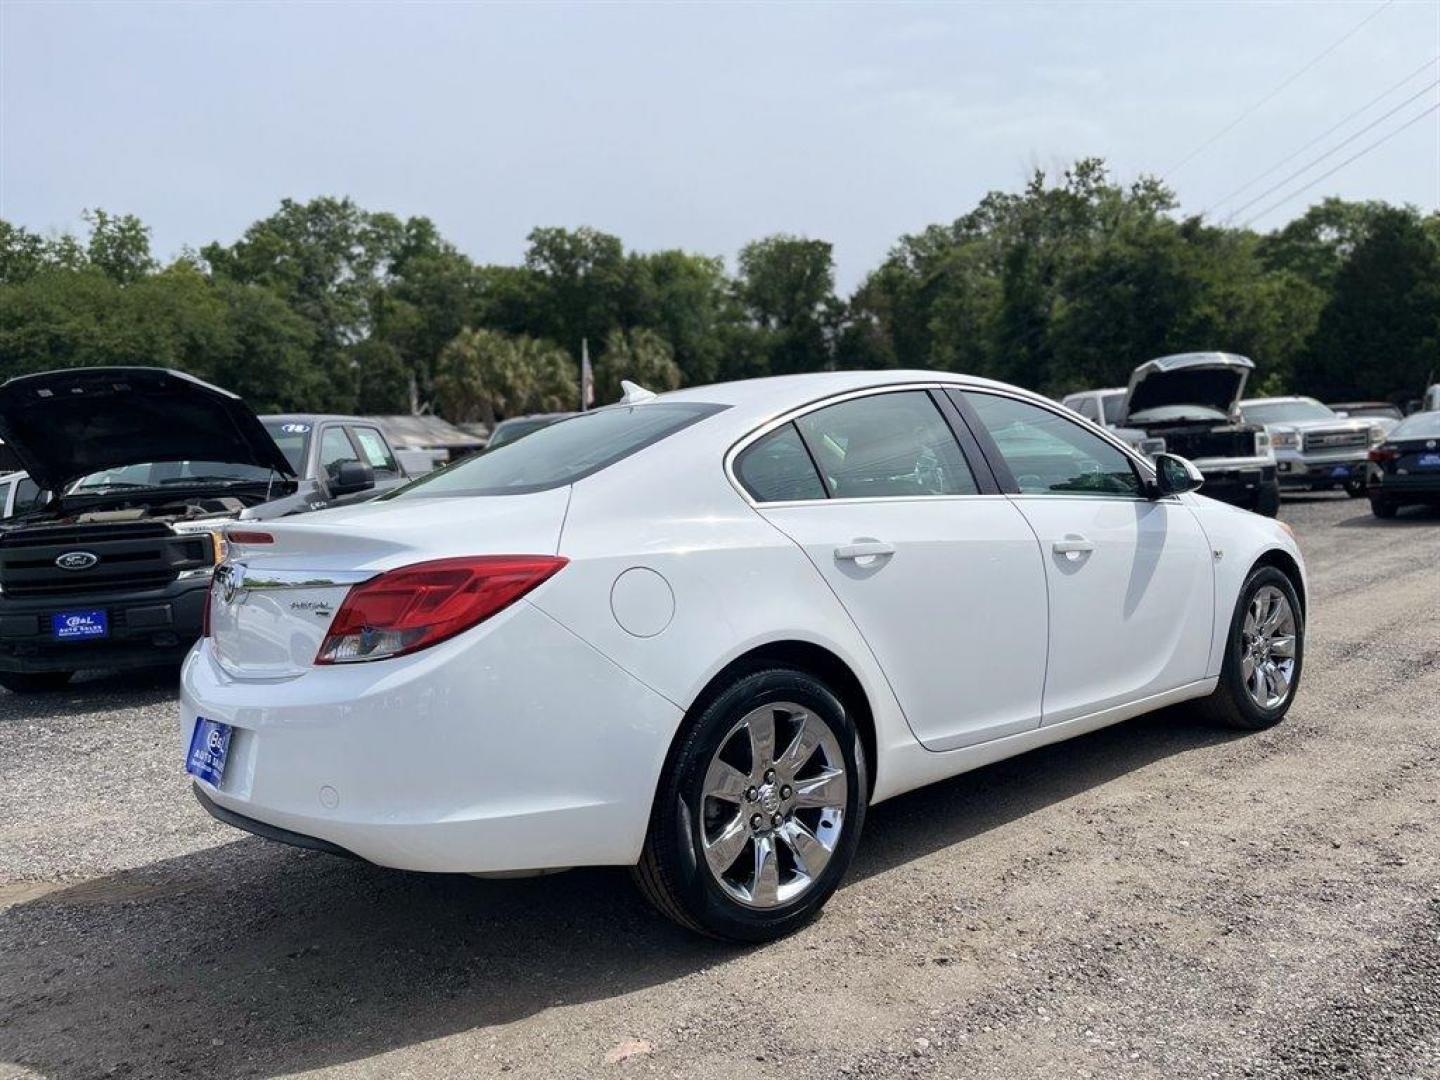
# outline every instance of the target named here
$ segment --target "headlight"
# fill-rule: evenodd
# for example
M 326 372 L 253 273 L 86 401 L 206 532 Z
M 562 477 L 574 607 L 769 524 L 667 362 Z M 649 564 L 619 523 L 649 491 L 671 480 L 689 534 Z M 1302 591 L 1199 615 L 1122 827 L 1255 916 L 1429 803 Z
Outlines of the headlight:
M 1385 428 L 1378 426 L 1372 426 L 1370 429 L 1370 436 L 1369 441 L 1371 446 L 1376 446 L 1385 441 L 1387 433 Z
M 1275 449 L 1298 449 L 1300 445 L 1300 437 L 1297 431 L 1286 429 L 1275 430 L 1271 429 L 1270 436 L 1272 444 Z
M 1271 442 L 1269 435 L 1266 432 L 1262 431 L 1255 434 L 1255 454 L 1258 456 L 1263 456 L 1270 450 Z

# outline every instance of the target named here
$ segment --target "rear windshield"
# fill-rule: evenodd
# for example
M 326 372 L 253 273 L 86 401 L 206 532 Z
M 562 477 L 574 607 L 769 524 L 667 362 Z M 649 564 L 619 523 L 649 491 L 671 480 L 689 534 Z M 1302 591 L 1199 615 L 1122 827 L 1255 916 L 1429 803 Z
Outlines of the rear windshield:
M 571 484 L 611 465 L 727 407 L 700 403 L 649 402 L 633 406 L 613 406 L 557 422 L 519 439 L 468 458 L 452 466 L 427 475 L 396 491 L 390 498 L 482 496 L 529 493 Z
M 268 433 L 287 459 L 297 475 L 303 475 L 306 450 L 313 426 L 309 422 L 272 420 L 266 419 L 263 423 Z

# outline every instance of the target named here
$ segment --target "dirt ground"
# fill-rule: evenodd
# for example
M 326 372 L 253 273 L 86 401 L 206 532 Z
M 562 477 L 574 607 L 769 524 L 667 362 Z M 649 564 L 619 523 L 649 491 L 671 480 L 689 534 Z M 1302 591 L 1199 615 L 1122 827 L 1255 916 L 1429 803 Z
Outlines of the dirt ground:
M 1311 567 L 1311 636 L 1302 686 L 1288 721 L 1272 732 L 1243 736 L 1211 730 L 1172 710 L 1024 756 L 875 807 L 847 883 L 812 927 L 777 945 L 744 951 L 696 939 L 653 916 L 618 869 L 509 882 L 403 874 L 264 842 L 212 822 L 189 795 L 172 738 L 173 678 L 96 676 L 55 697 L 0 696 L 0 1076 L 673 1077 L 1371 1077 L 1440 1077 L 1440 513 L 1416 511 L 1379 523 L 1364 502 L 1324 494 L 1286 503 Z

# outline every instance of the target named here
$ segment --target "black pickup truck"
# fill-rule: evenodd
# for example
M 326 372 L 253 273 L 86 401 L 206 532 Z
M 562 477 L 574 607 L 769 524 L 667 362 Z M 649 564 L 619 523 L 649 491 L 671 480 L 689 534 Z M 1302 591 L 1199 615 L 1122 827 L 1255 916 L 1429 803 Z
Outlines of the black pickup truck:
M 178 662 L 202 632 L 203 605 L 214 567 L 224 554 L 224 529 L 237 521 L 260 520 L 360 501 L 404 482 L 404 473 L 383 433 L 371 422 L 356 417 L 297 415 L 258 418 L 238 396 L 179 372 L 152 368 L 69 369 L 19 377 L 0 385 L 0 437 L 41 495 L 0 521 L 0 686 L 19 692 L 59 688 L 79 669 L 151 666 Z

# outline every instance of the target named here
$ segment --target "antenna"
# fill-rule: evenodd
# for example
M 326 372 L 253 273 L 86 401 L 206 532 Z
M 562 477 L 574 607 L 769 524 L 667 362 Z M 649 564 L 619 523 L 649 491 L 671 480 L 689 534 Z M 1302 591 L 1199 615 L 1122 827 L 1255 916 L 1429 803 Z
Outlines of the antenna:
M 621 386 L 623 393 L 619 404 L 626 405 L 635 405 L 655 399 L 657 396 L 654 392 L 650 391 L 631 381 L 622 379 Z

